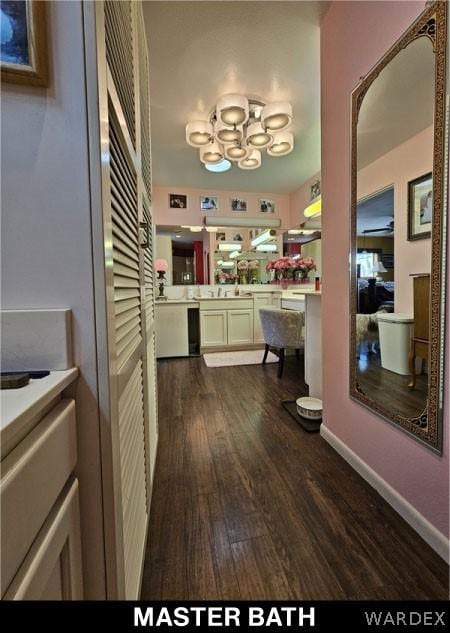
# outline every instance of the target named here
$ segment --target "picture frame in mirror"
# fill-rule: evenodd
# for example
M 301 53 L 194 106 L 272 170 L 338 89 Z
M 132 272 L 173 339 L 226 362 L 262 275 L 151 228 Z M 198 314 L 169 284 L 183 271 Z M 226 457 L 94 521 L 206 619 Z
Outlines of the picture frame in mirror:
M 408 182 L 408 235 L 407 240 L 412 241 L 422 239 L 426 239 L 431 237 L 432 214 L 433 200 L 433 184 L 432 171 Z

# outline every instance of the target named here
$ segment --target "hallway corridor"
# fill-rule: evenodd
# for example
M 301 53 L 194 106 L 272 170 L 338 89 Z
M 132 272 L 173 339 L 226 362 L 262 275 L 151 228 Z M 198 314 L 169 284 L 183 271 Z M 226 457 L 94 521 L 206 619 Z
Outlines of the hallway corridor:
M 448 567 L 382 499 L 319 435 L 305 433 L 279 404 L 281 399 L 293 399 L 302 395 L 301 363 L 288 356 L 282 381 L 277 379 L 275 365 L 208 369 L 201 358 L 158 362 L 159 410 L 159 440 L 146 560 L 141 598 L 145 600 L 321 599 L 446 599 L 448 595 Z

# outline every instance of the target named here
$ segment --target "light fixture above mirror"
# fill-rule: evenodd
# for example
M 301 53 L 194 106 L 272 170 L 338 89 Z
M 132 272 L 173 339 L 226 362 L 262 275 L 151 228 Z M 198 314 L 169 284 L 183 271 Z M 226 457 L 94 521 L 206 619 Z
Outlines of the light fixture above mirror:
M 294 137 L 292 132 L 286 131 L 292 124 L 293 116 L 292 105 L 286 102 L 267 103 L 236 94 L 226 94 L 219 99 L 208 121 L 191 121 L 186 124 L 186 142 L 191 146 L 200 149 L 200 161 L 207 170 L 216 173 L 228 171 L 234 162 L 241 170 L 256 170 L 262 165 L 261 150 L 266 149 L 268 154 L 274 158 L 289 154 L 294 149 Z

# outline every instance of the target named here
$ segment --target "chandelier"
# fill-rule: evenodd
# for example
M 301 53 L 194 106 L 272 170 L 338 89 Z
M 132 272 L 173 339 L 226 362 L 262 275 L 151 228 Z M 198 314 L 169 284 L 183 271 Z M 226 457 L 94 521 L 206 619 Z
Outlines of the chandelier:
M 210 171 L 216 172 L 227 171 L 235 163 L 241 170 L 252 170 L 260 167 L 262 160 L 261 150 L 266 149 L 268 154 L 275 157 L 287 155 L 294 149 L 294 135 L 287 130 L 291 126 L 293 117 L 291 104 L 284 102 L 264 103 L 238 94 L 226 94 L 219 99 L 208 121 L 195 120 L 186 124 L 186 140 L 189 145 L 199 149 L 201 163 Z

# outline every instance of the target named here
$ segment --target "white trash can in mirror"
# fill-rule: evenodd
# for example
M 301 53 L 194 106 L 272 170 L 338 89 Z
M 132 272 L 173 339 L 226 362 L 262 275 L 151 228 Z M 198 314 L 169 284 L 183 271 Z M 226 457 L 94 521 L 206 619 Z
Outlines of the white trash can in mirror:
M 410 344 L 412 333 L 412 328 L 414 320 L 412 315 L 401 313 L 384 313 L 380 312 L 377 316 L 378 320 L 381 360 L 381 364 L 383 368 L 401 375 L 409 375 L 409 370 L 408 359 L 410 348 Z

